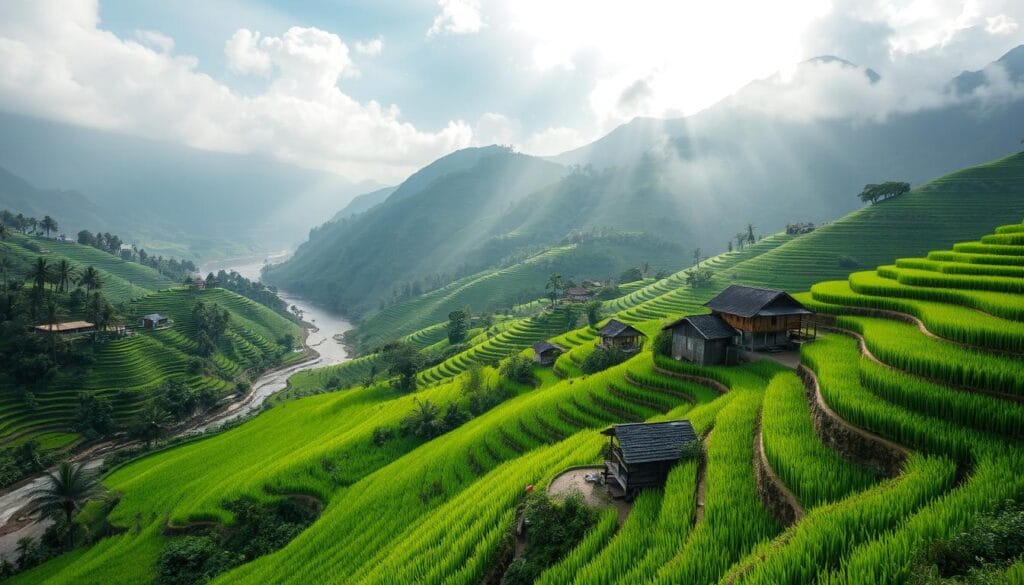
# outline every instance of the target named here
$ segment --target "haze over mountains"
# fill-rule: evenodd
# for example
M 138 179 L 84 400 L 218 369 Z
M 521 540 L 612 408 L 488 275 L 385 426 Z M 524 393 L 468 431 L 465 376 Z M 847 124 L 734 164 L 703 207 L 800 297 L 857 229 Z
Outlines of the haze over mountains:
M 40 191 L 32 208 L 16 195 L 25 185 L 7 187 L 9 179 L 0 184 L 0 207 L 34 215 L 51 214 L 63 223 L 62 230 L 101 229 L 117 233 L 146 248 L 189 258 L 261 253 L 290 247 L 305 237 L 307 230 L 338 210 L 355 195 L 378 186 L 372 182 L 354 183 L 335 174 L 299 168 L 260 156 L 203 151 L 182 146 L 25 117 L 0 113 L 0 167 Z M 78 192 L 56 197 L 58 189 Z
M 492 266 L 505 257 L 561 242 L 571 231 L 610 228 L 625 232 L 641 231 L 689 250 L 699 247 L 707 254 L 724 250 L 732 236 L 751 221 L 762 234 L 781 230 L 787 222 L 829 221 L 861 205 L 856 196 L 865 183 L 900 179 L 914 183 L 1015 151 L 1024 132 L 1024 94 L 1014 84 L 1024 76 L 1024 47 L 1019 47 L 983 70 L 962 74 L 931 102 L 906 103 L 892 97 L 893 85 L 869 70 L 832 56 L 803 62 L 789 79 L 781 76 L 754 82 L 712 108 L 689 118 L 662 120 L 638 118 L 589 145 L 551 158 L 550 162 L 497 148 L 465 149 L 431 164 L 405 182 L 382 204 L 346 221 L 324 225 L 288 262 L 268 273 L 270 280 L 346 310 L 362 312 L 395 285 Z M 810 91 L 824 92 L 816 111 L 782 111 Z M 375 265 L 369 258 L 383 249 L 391 250 L 385 257 L 400 260 Z M 408 238 L 411 233 L 435 236 Z

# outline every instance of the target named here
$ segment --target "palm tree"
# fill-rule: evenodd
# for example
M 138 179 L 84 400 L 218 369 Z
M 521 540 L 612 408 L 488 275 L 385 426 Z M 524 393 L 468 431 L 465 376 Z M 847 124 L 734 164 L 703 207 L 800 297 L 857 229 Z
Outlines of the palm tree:
M 51 269 L 46 259 L 40 256 L 33 267 L 30 271 L 28 276 L 34 283 L 34 288 L 41 291 L 50 280 L 51 276 Z
M 748 223 L 746 227 L 746 234 L 747 242 L 752 244 L 756 242 L 756 238 L 754 234 L 754 229 L 757 227 L 750 223 Z
M 44 484 L 30 493 L 29 511 L 57 521 L 64 521 L 68 530 L 68 545 L 72 543 L 73 533 L 71 527 L 74 515 L 81 510 L 87 501 L 102 498 L 102 488 L 94 474 L 86 470 L 82 464 L 75 464 L 63 461 L 54 472 L 46 474 Z
M 76 275 L 76 271 L 73 265 L 65 259 L 59 261 L 54 270 L 55 275 L 60 292 L 66 292 L 69 288 Z
M 40 221 L 33 217 L 28 217 L 26 220 L 27 227 L 31 228 L 32 233 L 34 234 L 38 227 Z
M 60 320 L 63 311 L 61 307 L 57 304 L 55 300 L 51 298 L 47 303 L 45 309 L 45 315 L 46 321 L 49 326 L 49 338 L 51 350 L 51 357 L 56 361 L 55 351 L 56 347 L 56 326 Z
M 737 243 L 739 249 L 742 250 L 747 240 L 747 234 L 743 232 L 738 232 L 734 237 Z
M 58 223 L 51 216 L 47 215 L 43 219 L 39 224 L 39 226 L 45 233 L 48 238 L 51 231 L 57 231 L 59 228 Z
M 173 421 L 170 413 L 154 404 L 150 404 L 146 409 L 141 412 L 137 416 L 132 428 L 132 434 L 138 438 L 143 439 L 148 447 L 153 440 L 158 439 L 171 425 Z
M 101 288 L 102 288 L 102 281 L 98 271 L 92 266 L 87 266 L 79 279 L 79 283 L 86 287 L 88 292 L 92 292 Z
M 16 229 L 24 233 L 26 230 L 27 223 L 27 219 L 21 212 L 14 217 L 13 222 L 15 229 Z

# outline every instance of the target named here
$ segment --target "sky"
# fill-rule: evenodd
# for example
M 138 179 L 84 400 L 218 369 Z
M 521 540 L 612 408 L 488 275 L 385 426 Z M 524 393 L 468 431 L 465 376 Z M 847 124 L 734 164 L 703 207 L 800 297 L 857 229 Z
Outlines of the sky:
M 898 81 L 883 99 L 920 107 L 959 71 L 981 68 L 1024 40 L 1024 3 L 1019 0 L 817 0 L 696 2 L 572 0 L 314 0 L 310 1 L 230 0 L 2 0 L 0 8 L 0 110 L 219 151 L 261 153 L 298 166 L 330 171 L 352 179 L 394 184 L 427 163 L 454 150 L 474 145 L 507 144 L 530 154 L 551 155 L 583 145 L 636 116 L 675 117 L 691 115 L 737 93 L 751 82 L 773 76 L 804 82 L 796 64 L 819 55 L 836 55 Z M 785 107 L 811 115 L 840 115 L 829 92 L 791 91 Z

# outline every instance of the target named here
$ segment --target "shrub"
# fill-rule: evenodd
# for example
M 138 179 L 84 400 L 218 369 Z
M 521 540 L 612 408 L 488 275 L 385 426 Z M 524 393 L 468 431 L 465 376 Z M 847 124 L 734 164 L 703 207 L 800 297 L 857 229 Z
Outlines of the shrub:
M 855 269 L 860 267 L 861 265 L 860 261 L 853 257 L 848 255 L 842 255 L 837 260 L 837 264 L 839 268 L 848 269 Z
M 533 362 L 528 357 L 518 355 L 508 358 L 502 362 L 498 372 L 505 378 L 521 384 L 530 384 L 533 380 L 533 376 L 532 372 Z
M 671 356 L 672 342 L 672 338 L 673 334 L 671 330 L 660 330 L 658 334 L 655 337 L 652 344 L 652 350 L 656 355 Z
M 594 524 L 598 513 L 586 505 L 579 493 L 570 494 L 563 503 L 552 502 L 546 495 L 535 493 L 527 502 L 523 512 L 526 526 L 526 549 L 522 558 L 514 561 L 502 578 L 501 585 L 525 585 L 533 582 L 544 569 L 554 564 L 572 550 Z
M 625 361 L 628 357 L 626 353 L 621 350 L 613 348 L 609 349 L 601 348 L 597 348 L 587 356 L 579 367 L 585 374 L 592 374 L 601 371 Z

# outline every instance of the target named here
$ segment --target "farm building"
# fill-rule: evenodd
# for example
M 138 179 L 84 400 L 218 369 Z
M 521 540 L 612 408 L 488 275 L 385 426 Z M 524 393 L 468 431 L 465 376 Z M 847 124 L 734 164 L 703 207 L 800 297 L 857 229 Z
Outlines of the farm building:
M 588 289 L 581 287 L 570 287 L 564 290 L 563 300 L 569 302 L 587 302 L 593 299 L 593 294 Z
M 206 283 L 204 279 L 199 277 L 196 277 L 191 279 L 189 286 L 190 288 L 200 290 L 205 289 Z
M 614 494 L 620 493 L 633 498 L 640 489 L 663 486 L 673 465 L 684 457 L 684 446 L 697 440 L 697 434 L 688 420 L 672 421 L 616 425 L 601 432 L 610 437 L 609 459 L 604 461 L 604 474 L 606 483 Z
M 671 356 L 677 360 L 685 360 L 704 365 L 734 364 L 737 358 L 735 344 L 740 333 L 720 316 L 707 314 L 686 316 L 662 328 L 672 332 Z
M 562 347 L 544 340 L 535 343 L 532 347 L 534 352 L 534 361 L 541 365 L 550 365 L 565 351 Z
M 156 313 L 143 316 L 139 326 L 144 329 L 155 329 L 170 326 L 172 322 L 168 317 Z
M 93 323 L 85 321 L 70 321 L 51 324 L 46 324 L 35 326 L 35 332 L 48 334 L 54 332 L 63 336 L 69 336 L 93 332 L 97 330 Z
M 811 331 L 813 313 L 786 292 L 774 289 L 758 288 L 739 285 L 731 285 L 721 293 L 705 304 L 715 314 L 739 332 L 739 345 L 750 351 L 754 351 L 787 345 L 794 338 L 809 337 L 815 335 Z
M 641 332 L 633 327 L 612 318 L 607 324 L 598 331 L 600 338 L 598 346 L 607 349 L 618 349 L 627 352 L 633 352 L 640 350 L 642 343 L 642 338 L 646 336 Z

